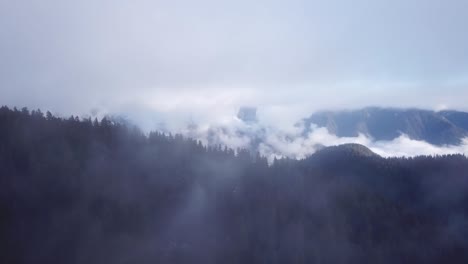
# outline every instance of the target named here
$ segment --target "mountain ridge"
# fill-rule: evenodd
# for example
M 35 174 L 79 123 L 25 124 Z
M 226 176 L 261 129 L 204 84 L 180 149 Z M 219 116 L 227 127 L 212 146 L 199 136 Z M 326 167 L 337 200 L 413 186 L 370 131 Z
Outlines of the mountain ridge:
M 345 144 L 325 147 L 317 151 L 313 154 L 314 156 L 325 155 L 346 155 L 360 157 L 380 157 L 380 156 L 367 147 L 361 144 L 353 143 L 347 143 Z
M 304 127 L 304 135 L 311 131 L 311 126 L 325 127 L 331 133 L 339 137 L 354 137 L 360 134 L 364 134 L 371 137 L 376 140 L 392 140 L 398 137 L 402 134 L 406 134 L 410 138 L 416 140 L 422 140 L 435 145 L 459 145 L 464 137 L 468 136 L 468 113 L 453 110 L 435 111 L 412 108 L 405 109 L 393 108 L 368 107 L 356 110 L 324 111 L 316 112 L 309 117 L 302 120 Z

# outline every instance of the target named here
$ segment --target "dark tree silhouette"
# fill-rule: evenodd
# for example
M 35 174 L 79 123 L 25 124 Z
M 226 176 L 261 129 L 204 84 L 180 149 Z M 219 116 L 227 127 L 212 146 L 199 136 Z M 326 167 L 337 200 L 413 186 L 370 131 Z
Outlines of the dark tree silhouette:
M 262 155 L 241 149 L 235 151 L 222 146 L 204 146 L 201 142 L 176 135 L 153 132 L 146 135 L 133 127 L 105 118 L 100 121 L 73 117 L 66 119 L 53 116 L 50 112 L 10 109 L 2 106 L 0 113 L 0 263 L 468 263 L 468 161 L 463 155 L 433 156 L 383 159 L 359 144 L 325 148 L 305 160 L 276 159 L 270 166 Z

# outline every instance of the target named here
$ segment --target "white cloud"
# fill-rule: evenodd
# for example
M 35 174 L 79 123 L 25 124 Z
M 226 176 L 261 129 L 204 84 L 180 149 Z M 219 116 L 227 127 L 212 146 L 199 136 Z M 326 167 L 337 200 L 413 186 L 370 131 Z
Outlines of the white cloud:
M 311 155 L 324 146 L 332 146 L 350 143 L 355 143 L 364 145 L 368 147 L 376 153 L 384 157 L 411 157 L 423 155 L 464 154 L 468 154 L 468 138 L 464 139 L 462 143 L 458 146 L 435 146 L 423 141 L 414 140 L 403 134 L 397 138 L 390 141 L 376 141 L 365 135 L 361 134 L 356 137 L 338 137 L 328 132 L 326 128 L 313 126 L 307 135 L 302 135 L 303 127 L 296 126 L 286 129 L 270 126 L 264 126 L 260 124 L 246 124 L 235 118 L 233 118 L 228 122 L 221 123 L 215 126 L 206 126 L 202 129 L 195 131 L 178 131 L 186 135 L 199 139 L 208 144 L 211 142 L 208 138 L 211 130 L 215 139 L 212 143 L 226 145 L 233 148 L 250 148 L 258 139 L 260 143 L 256 148 L 261 154 L 267 157 L 270 161 L 275 157 L 287 157 L 301 159 Z
M 407 135 L 401 135 L 401 136 L 391 141 L 380 141 L 372 142 L 369 146 L 373 151 L 380 155 L 385 157 L 396 156 L 403 156 L 412 157 L 420 155 L 434 155 L 457 154 L 468 154 L 468 138 L 463 139 L 461 144 L 457 146 L 436 146 L 428 143 L 424 141 L 419 141 L 410 139 Z

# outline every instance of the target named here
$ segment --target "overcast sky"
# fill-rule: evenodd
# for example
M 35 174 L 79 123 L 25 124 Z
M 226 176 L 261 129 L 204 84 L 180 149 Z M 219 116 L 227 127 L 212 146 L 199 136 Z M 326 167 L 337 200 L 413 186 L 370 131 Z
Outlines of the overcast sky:
M 318 109 L 353 108 L 370 105 L 467 109 L 468 87 L 468 0 L 358 0 L 218 1 L 98 0 L 65 1 L 61 0 L 0 0 L 0 105 L 48 109 L 56 113 L 89 113 L 92 109 L 109 112 L 129 112 L 141 119 L 168 114 L 182 119 L 190 118 L 207 120 L 231 113 L 241 105 L 256 105 L 265 119 L 296 120 Z

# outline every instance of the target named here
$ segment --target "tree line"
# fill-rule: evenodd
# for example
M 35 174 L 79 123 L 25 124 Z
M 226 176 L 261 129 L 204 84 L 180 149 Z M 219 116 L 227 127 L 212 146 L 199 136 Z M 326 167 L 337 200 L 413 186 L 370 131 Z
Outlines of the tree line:
M 327 148 L 303 160 L 277 159 L 270 165 L 261 155 L 240 149 L 235 150 L 222 146 L 206 146 L 197 140 L 159 132 L 143 133 L 136 128 L 107 118 L 98 119 L 72 117 L 62 118 L 36 110 L 0 107 L 0 249 L 0 263 L 468 263 L 468 159 L 462 155 L 424 156 L 413 158 L 384 158 L 366 153 L 358 146 Z

